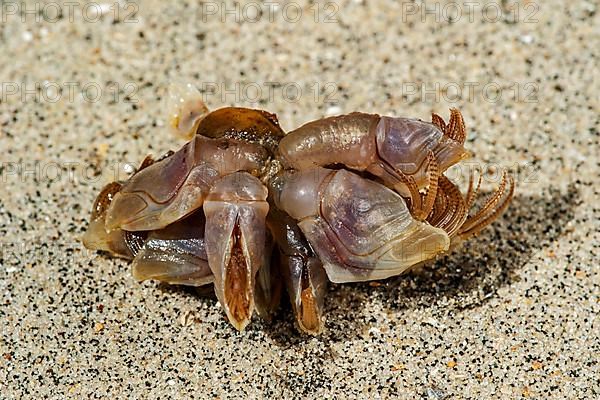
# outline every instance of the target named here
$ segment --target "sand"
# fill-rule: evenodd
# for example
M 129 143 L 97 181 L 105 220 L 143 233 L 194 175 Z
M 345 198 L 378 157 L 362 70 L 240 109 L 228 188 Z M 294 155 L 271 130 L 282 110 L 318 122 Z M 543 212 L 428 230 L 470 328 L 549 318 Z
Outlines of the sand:
M 119 8 L 117 4 L 3 3 L 0 36 L 2 95 L 0 105 L 0 399 L 125 398 L 259 398 L 592 399 L 600 397 L 600 264 L 599 239 L 600 15 L 596 2 L 458 3 L 411 3 L 358 0 L 314 4 L 290 2 L 262 5 L 258 3 L 178 2 L 146 1 Z M 466 119 L 471 162 L 491 172 L 506 166 L 516 175 L 518 187 L 512 206 L 501 219 L 459 250 L 414 274 L 375 283 L 332 285 L 326 301 L 326 330 L 315 338 L 297 331 L 289 304 L 284 304 L 271 324 L 256 319 L 240 334 L 229 325 L 215 300 L 185 288 L 137 282 L 131 277 L 128 262 L 84 249 L 80 242 L 95 195 L 106 182 L 126 178 L 148 153 L 157 156 L 182 144 L 167 128 L 166 87 L 175 80 L 198 85 L 212 110 L 229 104 L 261 108 L 276 113 L 286 131 L 324 115 L 361 111 L 429 119 L 432 111 L 447 117 L 449 107 L 459 107 Z M 464 187 L 467 167 L 450 176 Z M 491 173 L 483 184 L 489 193 L 497 183 Z

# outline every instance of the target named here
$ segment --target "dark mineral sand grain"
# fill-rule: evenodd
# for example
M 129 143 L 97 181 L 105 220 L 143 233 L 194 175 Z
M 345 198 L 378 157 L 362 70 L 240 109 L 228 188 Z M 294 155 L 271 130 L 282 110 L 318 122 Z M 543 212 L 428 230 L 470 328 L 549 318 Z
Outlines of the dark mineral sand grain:
M 304 12 L 298 21 L 282 17 L 283 6 L 257 20 L 239 4 L 237 14 L 220 17 L 223 7 L 236 8 L 216 1 L 217 14 L 207 13 L 206 3 L 143 1 L 133 18 L 126 9 L 117 19 L 111 10 L 101 19 L 83 18 L 81 5 L 52 22 L 27 14 L 4 12 L 0 32 L 0 75 L 4 84 L 0 104 L 0 399 L 177 398 L 440 399 L 600 399 L 600 261 L 599 240 L 600 14 L 594 1 L 517 3 L 517 11 L 505 2 L 491 4 L 502 16 L 484 15 L 481 5 L 448 23 L 447 13 L 425 14 L 413 3 L 359 0 L 335 2 L 336 7 L 298 3 Z M 360 111 L 428 119 L 432 111 L 447 117 L 449 107 L 459 107 L 465 117 L 472 160 L 492 173 L 498 165 L 510 167 L 519 182 L 512 206 L 500 220 L 454 253 L 411 274 L 380 282 L 332 285 L 326 301 L 327 329 L 318 337 L 303 336 L 296 329 L 289 304 L 284 304 L 271 324 L 255 319 L 242 334 L 232 329 L 215 299 L 185 288 L 133 280 L 128 262 L 85 250 L 80 243 L 95 196 L 106 182 L 127 177 L 147 154 L 160 155 L 183 144 L 168 133 L 166 114 L 166 86 L 173 79 L 197 84 L 212 109 L 227 105 L 263 108 L 278 115 L 285 131 L 324 115 Z M 488 175 L 483 190 L 489 194 L 495 184 Z M 450 175 L 465 187 L 466 177 Z

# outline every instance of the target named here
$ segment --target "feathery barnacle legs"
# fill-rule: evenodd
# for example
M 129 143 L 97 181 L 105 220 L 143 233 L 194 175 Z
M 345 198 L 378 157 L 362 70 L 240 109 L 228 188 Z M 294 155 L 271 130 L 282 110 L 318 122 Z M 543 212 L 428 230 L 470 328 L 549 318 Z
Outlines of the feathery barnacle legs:
M 434 113 L 432 115 L 432 123 L 438 127 L 444 134 L 446 136 L 462 145 L 466 139 L 466 129 L 463 117 L 459 110 L 455 108 L 450 109 L 451 115 L 450 119 L 448 124 L 446 124 L 442 117 Z
M 499 186 L 480 209 L 471 216 L 470 211 L 478 192 L 481 180 L 481 174 L 478 178 L 478 184 L 474 186 L 473 175 L 470 176 L 470 182 L 466 197 L 463 197 L 458 188 L 446 176 L 441 176 L 433 210 L 426 220 L 431 225 L 445 230 L 454 242 L 459 242 L 478 233 L 495 220 L 509 205 L 513 195 L 515 183 L 513 178 L 504 170 Z
M 420 221 L 425 220 L 433 210 L 439 184 L 438 182 L 440 173 L 438 167 L 437 161 L 432 151 L 430 151 L 427 158 L 426 174 L 427 178 L 427 185 L 421 191 L 412 176 L 407 175 L 400 171 L 397 174 L 399 180 L 408 188 L 409 196 L 407 197 L 409 209 L 414 218 Z
M 499 186 L 477 213 L 467 218 L 465 223 L 458 229 L 458 234 L 463 240 L 476 234 L 490 224 L 500 216 L 508 206 L 514 194 L 515 186 L 514 178 L 506 171 L 503 171 L 502 177 Z M 473 197 L 477 194 L 475 193 Z

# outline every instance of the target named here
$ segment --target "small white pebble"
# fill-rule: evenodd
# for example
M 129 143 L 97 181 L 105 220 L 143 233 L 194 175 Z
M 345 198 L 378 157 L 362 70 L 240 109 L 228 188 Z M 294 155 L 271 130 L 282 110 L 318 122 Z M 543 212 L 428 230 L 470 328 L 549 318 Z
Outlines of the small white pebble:
M 436 328 L 440 329 L 444 329 L 445 327 L 445 325 L 441 323 L 432 317 L 431 317 L 424 321 L 424 322 Z
M 324 53 L 324 58 L 328 60 L 335 60 L 337 59 L 337 55 L 333 52 L 332 51 L 328 51 Z
M 134 172 L 135 172 L 135 168 L 132 164 L 128 163 L 124 164 L 123 168 L 126 173 L 130 174 Z
M 525 44 L 531 44 L 533 41 L 533 37 L 530 35 L 521 35 L 520 37 L 520 41 Z
M 182 326 L 189 326 L 193 321 L 193 313 L 189 311 L 185 312 L 186 313 L 181 314 L 180 319 L 179 321 Z
M 333 105 L 335 106 L 330 106 L 326 111 L 326 115 L 329 116 L 337 115 L 341 113 L 342 111 L 341 107 L 337 106 Z
M 22 35 L 22 37 L 25 42 L 29 42 L 32 41 L 33 37 L 33 35 L 32 33 L 28 31 L 24 31 Z
M 15 267 L 8 267 L 6 270 L 7 273 L 12 273 L 17 271 L 18 269 Z
M 427 395 L 428 399 L 433 400 L 440 400 L 444 398 L 445 396 L 443 392 L 441 390 L 432 388 L 431 387 L 427 387 Z
M 171 379 L 167 381 L 167 384 L 170 386 L 174 386 L 176 382 L 172 379 Z

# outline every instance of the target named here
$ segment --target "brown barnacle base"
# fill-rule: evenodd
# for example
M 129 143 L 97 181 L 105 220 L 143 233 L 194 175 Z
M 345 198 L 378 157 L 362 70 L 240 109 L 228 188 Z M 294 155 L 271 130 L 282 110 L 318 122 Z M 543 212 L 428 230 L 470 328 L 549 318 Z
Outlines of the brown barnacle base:
M 477 184 L 474 184 L 474 175 L 470 174 L 468 191 L 464 198 L 456 185 L 440 172 L 438 164 L 434 154 L 430 151 L 426 160 L 426 170 L 427 184 L 425 188 L 420 190 L 414 178 L 399 171 L 399 177 L 408 188 L 410 195 L 406 199 L 411 213 L 416 220 L 427 221 L 430 225 L 443 229 L 449 235 L 454 244 L 475 235 L 489 225 L 501 215 L 510 203 L 514 193 L 515 182 L 512 176 L 503 170 L 501 182 L 496 190 L 476 213 L 470 212 L 479 191 L 482 178 L 482 174 L 478 172 Z M 447 125 L 441 116 L 432 113 L 432 123 L 438 127 L 447 137 L 461 144 L 466 141 L 466 130 L 464 120 L 460 112 L 452 108 L 450 120 Z

